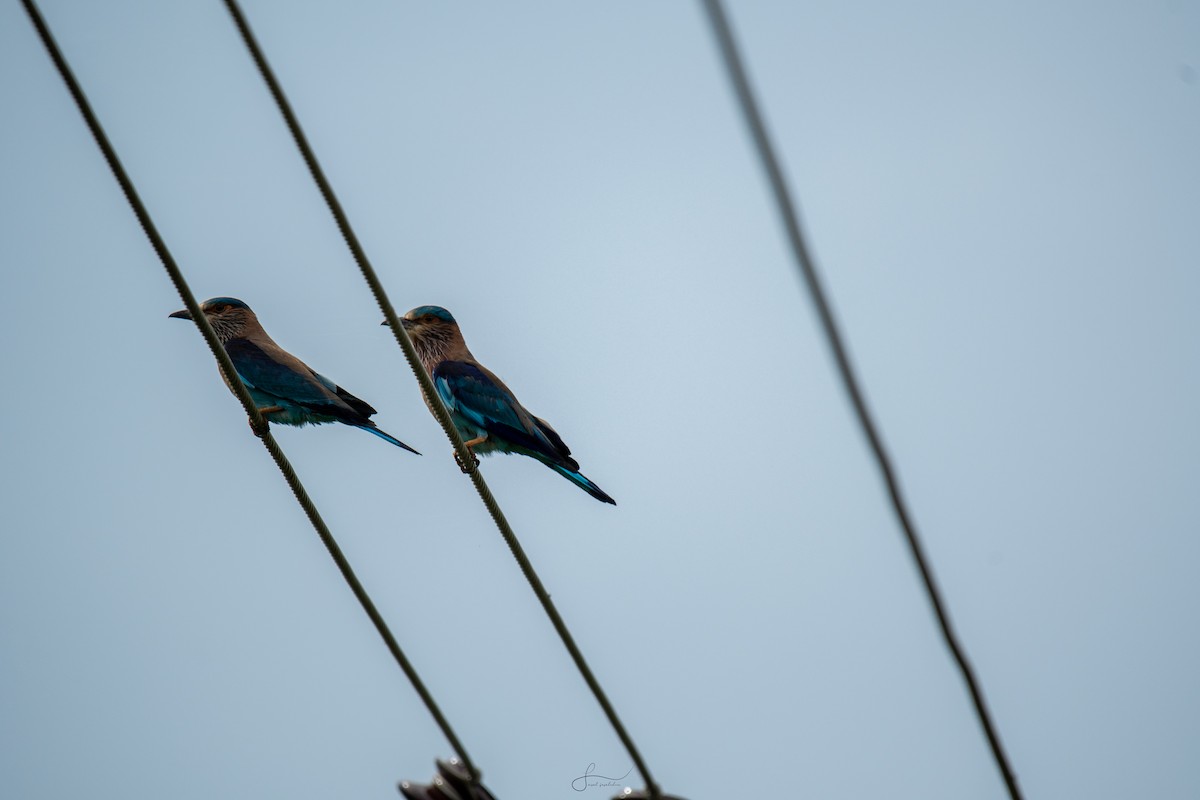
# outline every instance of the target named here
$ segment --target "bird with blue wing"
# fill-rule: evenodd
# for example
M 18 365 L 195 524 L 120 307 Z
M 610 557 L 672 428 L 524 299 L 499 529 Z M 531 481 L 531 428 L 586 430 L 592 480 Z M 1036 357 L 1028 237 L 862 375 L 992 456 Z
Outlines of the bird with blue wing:
M 217 297 L 203 302 L 201 309 L 230 358 L 241 381 L 246 387 L 264 419 L 268 422 L 297 426 L 338 422 L 367 431 L 394 445 L 419 455 L 418 451 L 380 429 L 368 418 L 376 413 L 375 409 L 316 371 L 275 343 L 262 327 L 254 312 L 243 301 L 229 297 Z M 171 318 L 193 320 L 191 314 L 185 309 L 169 314 Z
M 425 368 L 429 373 L 439 396 L 449 410 L 454 423 L 469 450 L 474 454 L 517 453 L 534 458 L 581 488 L 597 500 L 615 505 L 615 500 L 582 474 L 568 447 L 549 424 L 528 412 L 499 378 L 477 361 L 467 347 L 456 320 L 446 309 L 438 306 L 421 306 L 406 313 L 400 321 L 410 337 Z

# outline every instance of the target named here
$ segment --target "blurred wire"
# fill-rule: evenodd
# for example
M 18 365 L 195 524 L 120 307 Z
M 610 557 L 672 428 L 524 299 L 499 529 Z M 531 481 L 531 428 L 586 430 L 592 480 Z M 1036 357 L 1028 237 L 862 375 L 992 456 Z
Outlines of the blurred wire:
M 270 433 L 267 425 L 237 374 L 229 357 L 218 340 L 136 191 L 33 0 L 21 0 L 51 58 L 54 62 L 144 231 L 218 363 L 228 383 L 243 406 L 256 431 L 263 431 L 261 439 L 354 594 L 373 623 L 384 642 L 464 764 L 477 776 L 462 745 L 355 574 L 283 452 Z
M 320 165 L 284 93 L 255 38 L 236 0 L 225 0 L 227 8 L 282 115 L 349 248 L 415 376 L 426 400 L 451 443 L 462 465 L 470 465 L 466 469 L 480 497 L 574 662 L 640 773 L 652 798 L 658 800 L 662 796 L 637 748 L 575 642 L 478 468 L 478 461 L 465 445 L 402 325 Z
M 945 606 L 899 486 L 896 474 L 868 408 L 799 222 L 799 217 L 767 131 L 726 14 L 720 0 L 702 0 L 737 98 L 769 182 L 796 261 L 818 314 L 844 386 L 885 481 L 895 513 L 906 537 L 946 643 L 961 672 L 997 764 L 1013 800 L 1020 800 L 1021 794 L 973 671 L 951 625 Z

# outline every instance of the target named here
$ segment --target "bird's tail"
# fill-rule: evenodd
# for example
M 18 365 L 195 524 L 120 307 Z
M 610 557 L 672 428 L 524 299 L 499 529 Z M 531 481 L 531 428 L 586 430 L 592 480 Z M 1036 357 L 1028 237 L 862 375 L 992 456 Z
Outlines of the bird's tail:
M 418 451 L 375 426 L 373 422 L 366 424 L 357 424 L 353 426 L 364 430 L 377 436 L 392 444 L 418 455 L 422 455 Z
M 602 490 L 593 482 L 581 473 L 556 464 L 548 463 L 547 466 L 554 470 L 573 483 L 577 485 L 593 497 L 602 502 L 616 505 L 616 501 Z

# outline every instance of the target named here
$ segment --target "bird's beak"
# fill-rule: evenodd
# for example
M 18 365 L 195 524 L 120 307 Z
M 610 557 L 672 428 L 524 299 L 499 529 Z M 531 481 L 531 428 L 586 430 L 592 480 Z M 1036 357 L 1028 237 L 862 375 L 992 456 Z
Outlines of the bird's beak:
M 411 321 L 403 317 L 400 317 L 399 320 L 402 326 L 406 331 L 411 329 L 412 325 Z M 386 319 L 380 323 L 383 327 L 388 325 L 388 322 Z
M 190 313 L 187 309 L 182 309 L 169 315 L 169 318 L 175 318 L 189 320 L 193 319 Z

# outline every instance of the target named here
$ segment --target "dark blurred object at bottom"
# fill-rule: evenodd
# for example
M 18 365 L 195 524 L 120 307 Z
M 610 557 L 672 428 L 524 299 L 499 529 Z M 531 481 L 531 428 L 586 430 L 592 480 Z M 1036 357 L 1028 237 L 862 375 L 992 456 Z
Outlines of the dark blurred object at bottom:
M 453 758 L 446 762 L 439 760 L 435 762 L 438 770 L 430 784 L 422 785 L 406 781 L 399 782 L 398 791 L 408 800 L 495 800 L 494 796 L 481 784 L 473 783 L 467 770 L 457 758 Z
M 613 800 L 652 800 L 652 794 L 647 790 L 633 791 L 628 788 L 614 797 Z M 661 800 L 682 800 L 684 799 L 673 795 L 661 794 L 660 796 Z

